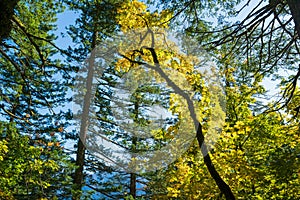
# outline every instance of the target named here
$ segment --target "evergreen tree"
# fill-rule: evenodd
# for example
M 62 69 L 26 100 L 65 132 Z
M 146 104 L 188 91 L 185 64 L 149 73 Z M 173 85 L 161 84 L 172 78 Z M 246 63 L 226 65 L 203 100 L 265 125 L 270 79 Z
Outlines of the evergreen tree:
M 62 111 L 62 107 L 70 100 L 66 96 L 70 84 L 69 75 L 70 69 L 54 57 L 60 49 L 54 45 L 55 36 L 52 32 L 55 28 L 56 14 L 63 11 L 62 3 L 55 1 L 19 1 L 15 8 L 15 14 L 10 15 L 11 29 L 1 41 L 0 46 L 0 59 L 1 67 L 0 71 L 1 87 L 0 91 L 1 135 L 1 141 L 5 148 L 1 163 L 1 193 L 18 199 L 56 198 L 66 198 L 71 194 L 70 175 L 73 169 L 72 165 L 69 161 L 68 156 L 63 150 L 64 129 L 68 126 L 71 115 L 70 111 Z

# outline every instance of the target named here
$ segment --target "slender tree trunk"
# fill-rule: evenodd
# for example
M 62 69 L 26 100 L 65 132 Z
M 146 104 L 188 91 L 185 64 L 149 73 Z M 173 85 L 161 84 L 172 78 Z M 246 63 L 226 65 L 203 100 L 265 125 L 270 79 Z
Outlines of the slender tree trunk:
M 80 138 L 78 141 L 77 153 L 76 158 L 76 164 L 77 168 L 76 168 L 73 181 L 74 187 L 75 190 L 77 191 L 81 191 L 84 174 L 83 173 L 84 166 L 85 152 L 85 147 Z M 73 200 L 80 199 L 81 193 L 82 192 L 78 193 L 76 192 L 76 193 L 72 198 Z
M 135 200 L 136 196 L 136 175 L 135 173 L 131 173 L 130 176 L 130 194 Z
M 145 65 L 152 69 L 153 69 L 159 73 L 161 77 L 163 77 L 166 81 L 168 85 L 173 88 L 175 92 L 183 97 L 187 102 L 189 111 L 190 111 L 190 115 L 194 122 L 195 129 L 197 129 L 197 131 L 196 135 L 199 146 L 204 159 L 204 162 L 208 169 L 213 179 L 214 179 L 220 190 L 225 196 L 227 200 L 235 200 L 235 198 L 230 188 L 221 177 L 215 168 L 208 153 L 208 150 L 204 140 L 204 137 L 202 129 L 202 125 L 198 122 L 195 109 L 192 101 L 189 96 L 170 79 L 163 71 L 160 67 L 160 65 L 155 51 L 153 48 L 149 48 L 149 49 L 152 55 L 155 66 L 147 65 Z
M 80 191 L 81 191 L 83 184 L 84 174 L 83 172 L 84 168 L 85 152 L 85 148 L 84 144 L 85 142 L 88 129 L 89 121 L 89 110 L 91 102 L 92 94 L 92 86 L 94 71 L 95 55 L 95 51 L 92 50 L 96 47 L 96 43 L 98 32 L 94 31 L 92 38 L 92 43 L 91 47 L 92 51 L 89 59 L 88 66 L 88 72 L 86 84 L 86 93 L 84 97 L 84 102 L 81 120 L 80 133 L 80 137 L 78 141 L 78 146 L 76 158 L 76 164 L 77 168 L 75 171 L 73 182 L 75 188 L 73 189 Z M 80 193 L 76 193 L 72 198 L 74 200 L 80 199 L 81 193 L 81 192 Z
M 222 193 L 223 194 L 224 194 L 227 200 L 235 200 L 235 198 L 230 188 L 221 177 L 214 166 L 208 153 L 207 147 L 204 141 L 204 137 L 201 124 L 199 124 L 196 137 L 199 145 L 201 147 L 201 151 L 204 158 L 204 162 L 210 173 L 210 174 L 215 181 L 218 186 L 218 187 Z
M 136 174 L 134 173 L 130 173 L 130 194 L 135 200 L 136 196 Z M 133 137 L 133 142 L 132 140 L 133 147 L 133 151 L 137 150 L 136 149 L 137 142 L 137 138 L 135 137 Z
M 131 173 L 130 176 L 130 194 L 135 200 L 136 196 L 136 175 L 135 173 Z M 139 107 L 139 102 L 137 101 L 139 101 L 138 97 L 136 97 L 134 105 L 134 120 L 137 124 L 138 123 Z M 132 141 L 132 151 L 135 152 L 136 150 L 137 141 L 137 137 L 133 136 Z

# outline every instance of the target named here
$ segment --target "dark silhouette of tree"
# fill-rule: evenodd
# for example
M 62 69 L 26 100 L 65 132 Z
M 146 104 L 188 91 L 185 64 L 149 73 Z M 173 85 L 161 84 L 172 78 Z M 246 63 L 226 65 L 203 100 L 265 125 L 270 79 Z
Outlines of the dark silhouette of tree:
M 267 2 L 263 1 L 256 2 L 251 0 L 245 1 L 209 1 L 205 2 L 193 1 L 162 1 L 163 7 L 172 9 L 175 14 L 172 19 L 175 25 L 184 18 L 185 22 L 183 27 L 186 31 L 186 33 L 198 38 L 199 44 L 213 54 L 218 55 L 218 60 L 234 59 L 238 62 L 247 64 L 239 67 L 240 73 L 236 77 L 241 79 L 241 75 L 245 78 L 244 82 L 259 75 L 263 77 L 271 77 L 280 81 L 280 85 L 285 88 L 282 97 L 275 103 L 280 106 L 271 111 L 281 110 L 289 104 L 294 94 L 300 75 L 299 57 L 300 15 L 300 5 L 298 1 L 294 0 L 271 0 Z M 211 17 L 218 20 L 218 25 L 212 25 L 208 22 L 207 17 Z M 284 71 L 288 71 L 294 73 L 290 77 L 285 77 Z M 244 12 L 248 8 L 245 18 L 241 18 L 239 14 Z M 220 56 L 220 51 L 227 51 Z M 249 8 L 250 2 L 253 7 Z
M 15 8 L 19 0 L 13 0 L 11 1 L 1 1 L 0 4 L 1 11 L 0 16 L 0 28 L 1 26 L 0 35 L 0 41 L 9 36 L 12 26 L 12 16 L 13 18 Z

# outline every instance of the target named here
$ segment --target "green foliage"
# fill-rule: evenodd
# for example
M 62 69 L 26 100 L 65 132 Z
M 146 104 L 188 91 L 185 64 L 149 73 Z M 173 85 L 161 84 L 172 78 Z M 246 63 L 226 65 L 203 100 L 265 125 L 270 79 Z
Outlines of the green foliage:
M 64 9 L 60 1 L 44 0 L 46 1 L 19 1 L 10 20 L 12 24 L 10 33 L 0 42 L 0 74 L 1 84 L 0 88 L 1 140 L 0 160 L 1 176 L 0 185 L 2 198 L 14 198 L 18 199 L 67 198 L 71 192 L 71 174 L 74 170 L 74 165 L 69 161 L 70 157 L 63 150 L 63 139 L 67 137 L 64 130 L 70 123 L 70 110 L 62 111 L 62 106 L 71 100 L 66 97 L 71 80 L 69 73 L 73 71 L 53 57 L 61 50 L 53 44 L 56 37 L 51 31 L 55 30 L 56 15 Z
M 0 183 L 1 193 L 6 194 L 0 198 L 14 198 L 18 199 L 23 198 L 28 198 L 39 199 L 43 197 L 51 198 L 65 196 L 64 188 L 69 187 L 69 181 L 71 180 L 70 173 L 72 170 L 72 165 L 68 164 L 67 156 L 63 155 L 61 148 L 58 145 L 53 147 L 42 143 L 42 141 L 35 141 L 34 145 L 29 135 L 23 136 L 18 132 L 15 123 L 0 122 L 1 142 L 0 140 L 1 148 L 1 152 L 0 156 L 1 160 L 0 165 Z
M 279 113 L 258 114 L 254 115 L 249 105 L 255 101 L 254 95 L 262 91 L 256 89 L 258 85 L 254 84 L 251 88 L 244 85 L 238 86 L 233 82 L 231 87 L 227 87 L 227 117 L 226 124 L 220 138 L 210 153 L 213 158 L 214 163 L 226 181 L 232 188 L 236 196 L 240 199 L 249 199 L 250 196 L 259 199 L 298 199 L 299 177 L 299 158 L 300 154 L 299 143 L 299 132 L 298 119 L 291 115 Z M 160 172 L 161 179 L 151 182 L 151 190 L 155 199 L 171 198 L 182 199 L 218 199 L 222 197 L 215 186 L 203 164 L 203 160 L 199 155 L 199 150 L 192 146 L 189 151 L 173 164 L 169 166 L 167 170 Z M 228 75 L 234 73 L 226 71 L 228 80 L 234 80 Z
M 299 199 L 300 177 L 300 123 L 299 87 L 297 82 L 299 78 L 299 39 L 297 35 L 290 10 L 292 1 L 268 1 L 243 20 L 235 21 L 240 11 L 237 7 L 242 1 L 215 0 L 201 1 L 176 0 L 147 1 L 152 8 L 137 0 L 129 1 L 110 0 L 106 1 L 66 1 L 46 0 L 0 1 L 0 82 L 0 199 L 66 199 L 77 196 L 83 199 L 134 199 L 129 189 L 130 174 L 114 169 L 104 161 L 87 152 L 84 164 L 84 187 L 79 190 L 72 183 L 72 177 L 75 167 L 68 152 L 64 151 L 65 139 L 79 139 L 67 129 L 72 123 L 72 112 L 62 107 L 71 102 L 67 95 L 73 84 L 72 73 L 80 67 L 64 63 L 57 53 L 63 53 L 68 61 L 82 63 L 96 45 L 105 40 L 109 41 L 112 34 L 119 33 L 126 34 L 133 30 L 157 27 L 178 30 L 182 29 L 190 38 L 183 42 L 202 46 L 211 52 L 202 58 L 212 57 L 216 65 L 215 72 L 222 76 L 226 95 L 226 122 L 218 140 L 209 154 L 220 175 L 231 188 L 237 199 Z M 150 121 L 145 110 L 150 106 L 160 103 L 178 117 L 174 124 L 165 130 L 153 130 L 154 135 L 151 142 L 133 137 L 118 129 L 119 121 L 115 118 L 110 98 L 117 84 L 117 79 L 131 70 L 136 72 L 128 79 L 144 78 L 138 68 L 137 60 L 153 64 L 153 56 L 149 50 L 131 51 L 141 49 L 125 44 L 126 50 L 123 57 L 107 68 L 100 80 L 95 98 L 95 104 L 98 108 L 95 122 L 108 138 L 123 147 L 133 150 L 154 150 L 173 138 L 183 118 L 189 111 L 181 108 L 180 97 L 162 89 L 160 84 L 140 85 L 128 101 L 128 113 L 134 123 L 146 126 Z M 224 199 L 206 167 L 196 140 L 183 155 L 165 168 L 152 173 L 140 174 L 135 181 L 141 182 L 140 195 L 136 199 Z M 195 58 L 186 56 L 181 52 L 171 52 L 156 48 L 157 57 L 160 62 L 182 74 L 189 85 L 200 97 L 195 105 L 197 115 L 203 126 L 204 135 L 209 132 L 207 120 L 216 115 L 213 111 L 224 114 L 220 104 L 215 104 L 215 99 L 224 100 L 216 94 L 218 89 L 207 87 L 203 74 L 195 70 L 193 63 Z M 75 24 L 68 28 L 68 33 L 75 44 L 66 51 L 54 45 L 57 13 L 63 12 L 65 5 L 68 9 L 81 13 Z M 259 97 L 268 97 L 262 82 L 269 77 L 280 82 L 278 86 L 283 97 L 276 102 L 259 101 Z M 295 75 L 284 76 L 284 70 Z M 150 74 L 153 78 L 160 80 L 156 74 Z M 164 99 L 159 96 L 162 92 L 166 94 Z M 137 37 L 132 41 L 139 41 Z

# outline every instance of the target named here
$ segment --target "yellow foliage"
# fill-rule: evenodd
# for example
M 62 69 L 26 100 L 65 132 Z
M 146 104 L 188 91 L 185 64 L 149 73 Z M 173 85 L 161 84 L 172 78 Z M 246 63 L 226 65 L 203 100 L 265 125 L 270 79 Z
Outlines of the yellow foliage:
M 143 3 L 135 0 L 129 2 L 125 2 L 121 5 L 117 11 L 118 13 L 118 22 L 121 27 L 122 32 L 126 32 L 130 30 L 141 28 L 152 27 L 159 27 L 164 28 L 168 26 L 167 22 L 171 19 L 172 15 L 172 12 L 165 10 L 160 13 L 154 12 L 155 13 L 151 13 L 145 9 L 148 7 Z

